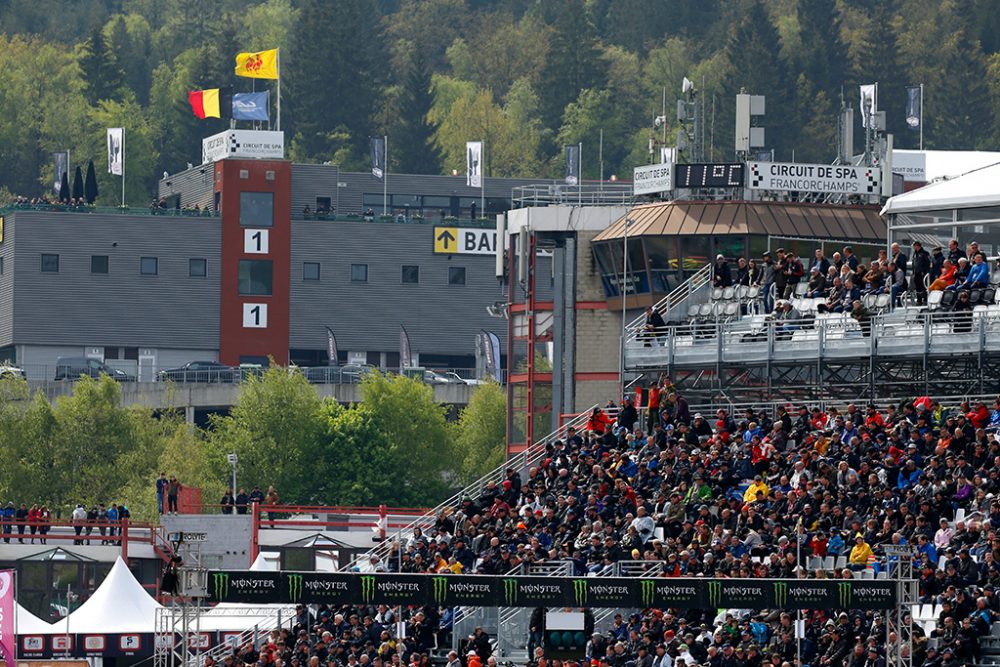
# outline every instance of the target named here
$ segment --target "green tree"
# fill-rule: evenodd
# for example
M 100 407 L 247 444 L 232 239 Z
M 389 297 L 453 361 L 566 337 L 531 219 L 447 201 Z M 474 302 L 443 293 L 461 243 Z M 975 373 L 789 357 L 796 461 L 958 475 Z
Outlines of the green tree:
M 84 145 L 82 155 L 106 156 L 105 142 L 106 138 L 105 129 L 111 127 L 124 127 L 125 201 L 128 206 L 146 206 L 156 179 L 156 168 L 158 157 L 154 125 L 130 92 L 121 101 L 103 100 L 90 111 L 90 131 Z M 116 206 L 121 204 L 121 177 L 108 174 L 103 170 L 99 170 L 99 203 L 108 206 Z
M 428 174 L 438 174 L 441 170 L 441 153 L 434 140 L 436 128 L 429 118 L 433 103 L 431 74 L 418 50 L 414 55 L 403 81 L 399 105 L 399 120 L 392 134 L 395 169 L 403 173 Z
M 606 79 L 602 60 L 594 28 L 589 18 L 583 0 L 560 0 L 559 14 L 553 26 L 548 55 L 540 75 L 539 90 L 543 91 L 540 110 L 543 124 L 548 127 L 558 127 L 561 123 L 566 106 L 577 98 L 583 89 L 599 89 L 603 87 Z
M 333 454 L 325 450 L 326 415 L 324 406 L 315 389 L 301 374 L 273 366 L 259 377 L 251 376 L 241 386 L 240 396 L 228 415 L 212 418 L 212 428 L 209 438 L 213 453 L 212 458 L 219 478 L 224 479 L 227 454 L 234 452 L 239 456 L 238 480 L 242 479 L 247 487 L 274 485 L 283 501 L 295 503 L 319 502 L 314 493 L 317 483 L 314 466 L 321 465 L 324 457 Z
M 295 8 L 290 0 L 267 0 L 259 4 L 248 8 L 242 18 L 242 25 L 239 36 L 241 51 L 257 51 L 275 48 L 282 49 L 282 54 L 286 54 L 291 43 L 292 36 L 297 26 L 300 13 L 299 9 Z
M 152 51 L 150 26 L 143 16 L 131 14 L 127 16 L 119 15 L 114 17 L 106 29 L 108 48 L 114 53 L 123 72 L 122 83 L 127 89 L 132 91 L 139 103 L 144 106 L 148 105 L 153 66 L 151 60 Z
M 116 55 L 107 46 L 102 30 L 98 28 L 94 30 L 84 46 L 80 56 L 80 66 L 82 70 L 87 100 L 92 106 L 103 100 L 117 99 L 121 92 L 123 74 Z
M 800 33 L 801 51 L 798 58 L 800 71 L 817 92 L 824 92 L 828 99 L 837 94 L 844 81 L 845 69 L 848 65 L 847 48 L 841 37 L 841 17 L 835 3 L 824 0 L 797 0 L 796 9 Z
M 458 421 L 451 426 L 452 434 L 456 449 L 456 457 L 461 459 L 460 482 L 467 484 L 473 482 L 482 475 L 496 468 L 504 462 L 506 454 L 506 391 L 493 381 L 476 388 L 472 394 L 468 404 L 460 413 Z
M 365 163 L 369 136 L 374 128 L 373 118 L 385 63 L 378 25 L 379 17 L 375 0 L 358 0 L 347 3 L 329 3 L 318 0 L 302 0 L 300 21 L 287 67 L 289 94 L 286 99 L 294 137 L 293 152 L 295 159 L 307 161 L 328 161 L 339 153 L 337 160 L 358 166 Z

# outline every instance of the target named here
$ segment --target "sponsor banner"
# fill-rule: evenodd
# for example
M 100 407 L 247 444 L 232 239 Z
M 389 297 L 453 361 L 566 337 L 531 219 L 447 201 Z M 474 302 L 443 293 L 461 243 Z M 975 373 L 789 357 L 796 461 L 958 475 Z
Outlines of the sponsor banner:
M 239 602 L 267 604 L 284 602 L 287 586 L 281 586 L 287 573 L 249 571 L 211 571 L 209 575 L 209 591 L 210 599 L 216 602 Z
M 638 579 L 639 606 L 643 608 L 699 608 L 703 606 L 702 594 L 705 582 L 671 578 Z
M 828 193 L 854 194 L 863 196 L 880 194 L 880 182 L 881 170 L 876 167 L 795 163 L 761 162 L 747 162 L 747 187 L 752 190 L 793 191 Z
M 673 165 L 668 162 L 655 165 L 647 165 L 634 168 L 633 175 L 633 195 L 652 194 L 673 190 Z
M 358 597 L 359 593 L 356 589 L 357 577 L 350 574 L 340 573 L 294 572 L 285 572 L 283 576 L 283 591 L 286 597 L 282 600 L 291 603 L 343 605 L 349 605 Z
M 515 577 L 499 577 L 499 587 L 500 595 L 496 606 L 512 607 L 563 606 L 573 606 L 573 593 L 572 586 L 567 579 L 550 577 L 524 576 Z M 564 583 L 569 584 L 564 587 Z
M 705 582 L 706 603 L 708 608 L 738 608 L 767 609 L 774 608 L 773 598 L 771 588 L 765 581 L 753 579 L 715 579 Z
M 800 609 L 887 609 L 896 606 L 896 585 L 892 581 L 736 579 L 510 576 L 386 574 L 287 572 L 216 571 L 210 573 L 209 591 L 214 602 L 293 603 L 434 605 L 445 606 L 620 608 L 687 608 Z

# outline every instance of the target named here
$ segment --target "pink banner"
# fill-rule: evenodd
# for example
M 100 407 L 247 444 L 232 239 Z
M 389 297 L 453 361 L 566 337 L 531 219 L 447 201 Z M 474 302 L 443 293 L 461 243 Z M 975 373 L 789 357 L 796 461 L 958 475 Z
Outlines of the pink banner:
M 15 570 L 0 570 L 0 650 L 2 650 L 5 667 L 15 667 L 16 634 L 15 603 Z

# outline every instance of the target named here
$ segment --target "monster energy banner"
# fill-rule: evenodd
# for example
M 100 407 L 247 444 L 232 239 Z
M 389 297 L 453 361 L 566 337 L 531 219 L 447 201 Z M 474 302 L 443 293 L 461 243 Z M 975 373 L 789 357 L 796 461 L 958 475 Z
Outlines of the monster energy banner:
M 827 609 L 889 609 L 896 605 L 896 582 L 861 580 L 695 579 L 675 578 L 571 577 L 367 574 L 352 573 L 212 571 L 209 580 L 210 600 L 221 602 L 333 604 L 368 604 L 509 607 L 669 608 Z

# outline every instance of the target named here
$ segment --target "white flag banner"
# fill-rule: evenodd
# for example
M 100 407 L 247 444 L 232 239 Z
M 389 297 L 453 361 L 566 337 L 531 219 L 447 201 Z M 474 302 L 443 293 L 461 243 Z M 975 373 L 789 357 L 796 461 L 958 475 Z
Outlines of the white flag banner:
M 108 163 L 108 172 L 115 175 L 122 175 L 124 166 L 123 145 L 123 140 L 124 132 L 123 128 L 107 128 L 107 135 Z
M 878 110 L 877 101 L 877 83 L 860 85 L 860 107 L 863 127 L 867 128 L 869 123 L 869 118 L 873 117 Z
M 483 141 L 471 141 L 467 143 L 467 185 L 471 187 L 482 187 L 482 157 Z

